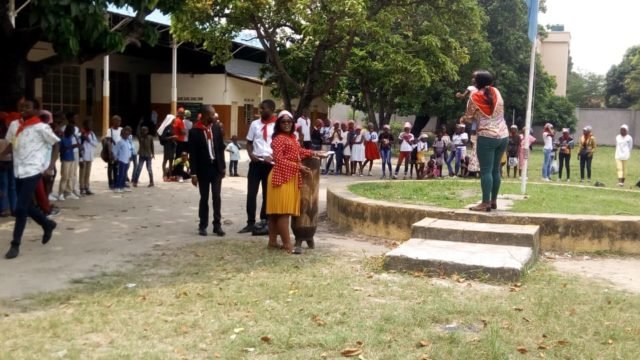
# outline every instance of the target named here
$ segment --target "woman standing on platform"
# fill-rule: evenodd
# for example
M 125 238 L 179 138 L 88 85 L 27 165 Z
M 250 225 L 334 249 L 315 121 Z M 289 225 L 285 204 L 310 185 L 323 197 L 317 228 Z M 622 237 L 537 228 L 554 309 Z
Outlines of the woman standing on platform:
M 266 212 L 269 218 L 269 239 L 268 248 L 279 248 L 277 238 L 278 234 L 282 241 L 282 248 L 291 254 L 293 250 L 289 232 L 289 222 L 290 216 L 300 216 L 300 188 L 302 184 L 302 175 L 311 175 L 311 170 L 302 164 L 302 159 L 322 155 L 322 153 L 302 148 L 294 135 L 295 127 L 292 114 L 286 110 L 280 112 L 276 121 L 271 146 L 273 150 L 273 157 L 274 166 L 268 177 Z
M 501 183 L 500 172 L 500 162 L 508 143 L 508 131 L 504 116 L 504 102 L 498 89 L 492 86 L 493 78 L 489 71 L 476 71 L 476 86 L 479 90 L 472 94 L 468 103 L 465 115 L 461 118 L 461 122 L 469 122 L 478 121 L 477 136 L 477 156 L 479 161 L 481 177 L 482 201 L 479 205 L 470 208 L 470 210 L 488 212 L 496 208 L 496 203 Z

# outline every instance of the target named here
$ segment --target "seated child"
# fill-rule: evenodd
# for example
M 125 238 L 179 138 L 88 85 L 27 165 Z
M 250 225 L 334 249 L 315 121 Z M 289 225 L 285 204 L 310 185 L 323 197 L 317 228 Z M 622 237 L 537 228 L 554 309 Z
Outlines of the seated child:
M 469 156 L 465 156 L 464 160 L 461 163 L 461 171 L 460 176 L 464 177 L 468 177 L 469 176 L 469 172 L 468 168 L 470 159 Z
M 435 154 L 432 154 L 429 161 L 427 162 L 426 167 L 424 174 L 423 179 L 432 179 L 436 177 L 439 177 L 438 169 L 436 165 L 436 158 Z
M 172 174 L 179 182 L 183 182 L 186 179 L 191 179 L 190 170 L 190 164 L 188 158 L 188 154 L 185 152 L 183 152 L 180 158 L 175 159 L 173 165 L 173 170 Z

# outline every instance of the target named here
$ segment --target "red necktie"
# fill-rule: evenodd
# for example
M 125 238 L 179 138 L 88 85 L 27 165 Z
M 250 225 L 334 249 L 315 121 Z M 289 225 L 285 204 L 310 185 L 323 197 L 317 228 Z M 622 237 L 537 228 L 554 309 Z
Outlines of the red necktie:
M 274 123 L 277 119 L 275 115 L 268 120 L 266 122 L 265 120 L 261 120 L 263 125 L 262 131 L 263 133 L 263 137 L 264 141 L 267 141 L 268 137 L 268 129 L 267 129 L 269 124 Z

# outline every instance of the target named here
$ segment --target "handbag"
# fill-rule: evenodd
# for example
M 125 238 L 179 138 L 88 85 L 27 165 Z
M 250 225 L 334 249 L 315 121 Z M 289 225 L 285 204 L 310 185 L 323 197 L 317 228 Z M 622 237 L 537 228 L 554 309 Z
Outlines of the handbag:
M 554 174 L 558 173 L 559 169 L 558 163 L 557 160 L 554 159 L 551 164 L 551 173 Z
M 518 158 L 516 157 L 509 157 L 508 160 L 508 166 L 511 167 L 517 167 L 518 165 Z

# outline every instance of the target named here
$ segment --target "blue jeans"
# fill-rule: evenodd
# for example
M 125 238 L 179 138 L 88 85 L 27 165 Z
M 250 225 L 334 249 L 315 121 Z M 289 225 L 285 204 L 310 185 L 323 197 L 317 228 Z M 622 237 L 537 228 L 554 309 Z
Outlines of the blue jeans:
M 340 174 L 343 164 L 343 158 L 344 144 L 340 143 L 336 144 L 332 144 L 331 147 L 331 151 L 335 152 L 336 167 L 335 165 L 335 174 Z M 327 167 L 326 165 L 325 171 L 327 174 L 333 160 L 332 156 L 327 162 Z
M 8 211 L 14 212 L 15 210 L 17 200 L 16 185 L 15 178 L 13 172 L 13 166 L 9 162 L 7 170 L 0 171 L 0 192 L 2 193 L 0 196 L 0 212 Z
M 20 247 L 21 239 L 23 235 L 27 220 L 27 217 L 31 217 L 36 223 L 43 227 L 44 227 L 47 222 L 47 218 L 38 207 L 34 204 L 33 197 L 35 193 L 36 187 L 41 178 L 40 174 L 28 178 L 16 179 L 17 199 L 15 214 L 15 222 L 13 234 L 12 246 Z
M 460 170 L 462 158 L 462 152 L 464 148 L 465 147 L 455 147 L 455 149 L 451 151 L 446 162 L 448 168 L 449 174 L 450 175 L 458 175 L 458 174 Z M 454 173 L 452 168 L 451 163 L 455 158 L 455 171 Z
M 388 167 L 390 176 L 393 174 L 392 171 L 391 151 L 390 147 L 389 149 L 385 149 L 381 148 L 380 153 L 382 161 L 382 171 L 383 177 L 386 173 L 385 168 Z
M 553 150 L 551 149 L 543 149 L 544 153 L 542 172 L 542 177 L 545 178 L 550 178 L 551 174 L 551 166 L 553 158 Z
M 144 156 L 140 156 L 137 165 L 134 170 L 132 181 L 134 183 L 138 183 L 141 172 L 144 165 L 146 164 L 146 168 L 149 176 L 150 183 L 154 183 L 153 179 L 152 164 L 152 158 L 150 157 Z
M 118 170 L 117 179 L 115 184 L 115 188 L 118 189 L 124 189 L 125 187 L 125 183 L 129 166 L 129 163 L 122 162 L 118 161 Z

